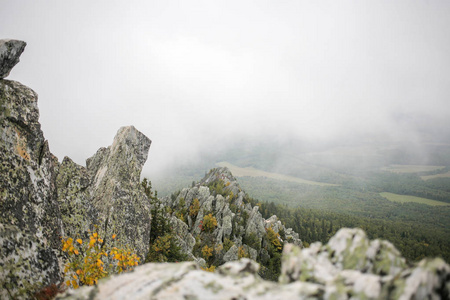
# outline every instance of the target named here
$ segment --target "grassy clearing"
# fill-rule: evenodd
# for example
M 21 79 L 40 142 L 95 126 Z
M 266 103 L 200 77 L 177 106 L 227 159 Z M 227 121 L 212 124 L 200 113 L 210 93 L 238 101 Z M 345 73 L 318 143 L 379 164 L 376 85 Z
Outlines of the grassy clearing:
M 449 172 L 438 174 L 422 176 L 421 177 L 422 180 L 427 180 L 437 178 L 450 178 L 450 170 Z
M 445 166 L 440 166 L 420 165 L 390 165 L 390 166 L 382 168 L 383 171 L 387 171 L 395 173 L 412 173 L 429 172 L 445 168 Z
M 449 203 L 419 197 L 406 195 L 401 195 L 392 193 L 384 192 L 379 194 L 390 201 L 403 203 L 408 202 L 412 202 L 424 204 L 434 206 L 446 206 L 450 205 Z
M 246 176 L 251 177 L 264 177 L 279 180 L 297 183 L 304 184 L 320 186 L 340 186 L 335 184 L 326 183 L 306 180 L 301 178 L 286 175 L 275 173 L 268 172 L 256 169 L 249 167 L 243 168 L 239 167 L 227 162 L 220 162 L 215 165 L 222 167 L 227 167 L 231 171 L 234 176 L 238 177 L 242 177 Z

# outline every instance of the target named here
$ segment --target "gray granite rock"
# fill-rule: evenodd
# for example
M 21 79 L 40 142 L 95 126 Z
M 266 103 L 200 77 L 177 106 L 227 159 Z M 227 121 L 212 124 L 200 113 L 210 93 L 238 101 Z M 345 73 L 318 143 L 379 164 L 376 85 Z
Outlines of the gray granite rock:
M 1 198 L 0 221 L 0 239 L 1 243 L 0 260 L 0 285 L 0 298 L 31 298 L 36 290 L 47 285 L 60 282 L 62 278 L 61 269 L 64 258 L 61 252 L 61 236 L 83 237 L 96 227 L 102 236 L 108 236 L 114 233 L 120 238 L 122 243 L 134 248 L 142 258 L 147 253 L 150 229 L 150 204 L 140 185 L 140 173 L 146 160 L 151 141 L 132 126 L 120 128 L 111 147 L 101 149 L 87 161 L 87 168 L 76 164 L 66 156 L 60 165 L 57 159 L 50 151 L 41 129 L 36 92 L 18 82 L 2 79 L 16 63 L 25 45 L 24 41 L 0 40 L 0 193 Z
M 296 283 L 289 285 L 280 285 L 273 282 L 262 280 L 257 274 L 259 267 L 255 262 L 247 259 L 227 263 L 222 266 L 214 273 L 199 270 L 195 263 L 189 262 L 176 264 L 172 263 L 164 264 L 147 264 L 136 268 L 134 272 L 100 281 L 97 287 L 87 287 L 74 291 L 69 291 L 57 299 L 200 299 L 268 299 L 273 300 L 280 299 L 311 299 L 319 297 L 324 293 L 320 286 L 308 283 Z
M 30 299 L 35 291 L 50 283 L 57 283 L 60 279 L 60 269 L 55 255 L 42 236 L 33 233 L 29 233 L 14 225 L 4 224 L 0 224 L 0 247 L 1 251 L 0 260 L 0 299 Z
M 24 50 L 26 43 L 23 41 L 7 39 L 2 39 L 0 42 L 0 79 L 7 77 L 12 69 L 19 61 L 20 56 Z
M 50 152 L 39 123 L 39 113 L 37 105 L 37 94 L 29 88 L 17 82 L 0 79 L 0 193 L 1 198 L 0 221 L 3 225 L 1 235 L 3 240 L 0 255 L 0 260 L 6 264 L 2 266 L 2 273 L 6 277 L 0 277 L 0 285 L 9 287 L 1 290 L 2 296 L 6 289 L 12 298 L 26 297 L 23 283 L 29 282 L 28 288 L 37 284 L 46 285 L 60 280 L 59 267 L 60 261 L 56 253 L 51 249 L 59 249 L 61 244 L 60 239 L 63 233 L 62 221 L 56 194 L 56 174 L 58 167 L 57 159 Z M 45 253 L 46 262 L 39 262 L 39 256 L 29 253 L 33 247 L 41 253 Z M 52 266 L 38 275 L 39 266 Z M 14 252 L 14 259 L 17 264 L 13 266 L 11 262 L 10 250 Z M 32 292 L 29 288 L 28 293 Z
M 148 251 L 150 231 L 150 202 L 144 193 L 140 184 L 140 175 L 148 154 L 151 142 L 147 137 L 132 126 L 119 128 L 111 147 L 99 149 L 96 154 L 86 161 L 87 171 L 91 178 L 90 195 L 92 204 L 98 214 L 99 229 L 102 236 L 108 236 L 115 234 L 126 244 L 136 250 L 139 256 L 144 257 Z

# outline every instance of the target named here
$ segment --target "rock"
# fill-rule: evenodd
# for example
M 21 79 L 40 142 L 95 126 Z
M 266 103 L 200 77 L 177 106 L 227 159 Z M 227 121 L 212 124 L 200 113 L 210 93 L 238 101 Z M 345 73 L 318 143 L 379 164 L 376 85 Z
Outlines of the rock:
M 282 227 L 281 221 L 279 221 L 277 216 L 275 214 L 268 219 L 265 220 L 264 225 L 264 226 L 266 229 L 271 228 L 275 231 L 274 232 L 278 233 Z
M 0 294 L 0 299 L 6 299 L 10 298 L 17 299 L 27 299 L 31 297 L 33 292 L 50 283 L 57 283 L 60 279 L 60 269 L 55 255 L 45 242 L 42 236 L 40 237 L 32 233 L 27 233 L 17 226 L 5 224 L 0 224 L 0 247 L 1 251 L 0 260 L 0 281 L 1 285 Z
M 61 244 L 60 238 L 63 233 L 62 221 L 56 194 L 56 172 L 58 168 L 58 161 L 51 153 L 38 121 L 39 115 L 37 104 L 37 94 L 29 88 L 17 82 L 0 79 L 0 188 L 1 197 L 0 224 L 3 224 L 2 237 L 7 240 L 7 249 L 15 249 L 15 261 L 25 262 L 30 258 L 30 267 L 16 266 L 9 264 L 11 256 L 2 248 L 0 255 L 0 260 L 6 262 L 1 273 L 9 275 L 2 278 L 0 284 L 4 286 L 8 284 L 8 292 L 12 295 L 22 294 L 23 288 L 19 282 L 29 282 L 36 285 L 41 279 L 40 285 L 52 284 L 59 280 L 59 259 L 52 249 L 59 249 Z M 36 262 L 39 257 L 29 253 L 34 244 L 39 253 L 45 254 L 46 262 Z M 42 276 L 35 274 L 40 266 L 53 266 L 47 270 L 41 270 Z M 15 278 L 16 285 L 11 285 L 10 278 Z
M 229 238 L 232 232 L 232 212 L 228 209 L 227 213 L 222 219 L 222 223 L 223 233 L 224 237 Z
M 189 229 L 188 225 L 173 215 L 170 219 L 170 223 L 172 227 L 176 237 L 178 241 L 178 244 L 181 248 L 182 252 L 187 254 L 191 256 L 192 258 L 192 251 L 195 244 L 195 239 L 189 231 Z
M 233 261 L 238 259 L 238 247 L 235 245 L 233 245 L 225 254 L 223 258 L 225 262 Z
M 345 299 L 352 297 L 358 299 L 447 299 L 450 294 L 450 267 L 441 259 L 424 259 L 415 267 L 409 268 L 395 247 L 388 242 L 379 240 L 369 241 L 362 229 L 351 229 L 345 228 L 340 230 L 332 237 L 327 245 L 316 243 L 311 244 L 309 248 L 302 249 L 289 243 L 283 248 L 282 269 L 280 283 L 288 284 L 296 281 L 317 283 L 323 285 L 325 292 L 325 298 Z
M 147 264 L 136 268 L 134 272 L 112 277 L 102 281 L 95 287 L 84 287 L 77 290 L 67 291 L 65 295 L 60 296 L 56 299 L 200 299 L 268 299 L 273 300 L 280 299 L 295 299 L 318 298 L 324 293 L 321 287 L 310 283 L 296 283 L 289 285 L 280 285 L 276 283 L 263 280 L 257 275 L 258 265 L 253 261 L 246 259 L 224 264 L 214 273 L 199 270 L 197 265 L 193 262 L 157 264 Z
M 150 201 L 145 195 L 140 184 L 140 175 L 148 154 L 151 142 L 147 137 L 132 126 L 119 128 L 111 147 L 99 149 L 96 154 L 86 161 L 87 171 L 91 178 L 91 184 L 90 193 L 92 205 L 98 213 L 98 223 L 103 225 L 98 229 L 103 236 L 108 236 L 115 234 L 124 242 L 137 251 L 138 255 L 143 258 L 148 251 L 150 234 Z
M 2 39 L 0 42 L 0 79 L 7 77 L 12 69 L 19 61 L 20 56 L 24 50 L 26 43 L 18 40 Z
M 236 276 L 244 276 L 248 274 L 257 275 L 260 268 L 259 264 L 252 260 L 247 258 L 242 258 L 242 259 L 233 263 L 227 263 L 222 266 L 221 265 L 218 269 L 218 273 L 223 275 Z
M 48 143 L 45 139 L 39 123 L 39 112 L 37 104 L 37 94 L 29 88 L 17 82 L 3 79 L 17 62 L 25 45 L 24 41 L 0 40 L 0 194 L 1 198 L 0 221 L 0 283 L 2 287 L 0 291 L 0 298 L 32 298 L 37 289 L 52 284 L 57 284 L 62 280 L 61 267 L 65 258 L 61 251 L 61 238 L 66 236 L 77 237 L 86 237 L 90 230 L 97 230 L 103 236 L 115 233 L 123 243 L 135 249 L 142 258 L 147 254 L 150 229 L 150 204 L 140 185 L 140 173 L 146 160 L 151 141 L 133 127 L 124 127 L 119 130 L 111 147 L 99 149 L 95 155 L 87 161 L 87 168 L 76 164 L 66 156 L 60 166 L 57 158 L 50 152 Z M 107 245 L 110 239 L 104 238 Z
M 172 213 L 172 219 L 181 214 L 186 215 L 190 205 L 195 198 L 199 200 L 200 207 L 197 215 L 186 217 L 183 221 L 191 235 L 198 243 L 192 247 L 187 247 L 184 239 L 179 239 L 178 243 L 184 250 L 193 251 L 186 254 L 195 259 L 203 256 L 201 249 L 206 245 L 214 250 L 214 258 L 208 261 L 218 267 L 221 263 L 238 260 L 240 246 L 243 256 L 249 257 L 265 264 L 274 263 L 271 259 L 274 255 L 273 251 L 268 252 L 270 245 L 265 227 L 274 227 L 276 233 L 281 232 L 284 239 L 279 238 L 282 243 L 289 241 L 301 246 L 302 244 L 297 233 L 290 229 L 286 230 L 277 216 L 273 216 L 268 220 L 264 220 L 257 205 L 253 207 L 233 176 L 227 168 L 212 169 L 195 187 L 182 189 L 175 199 L 165 197 L 162 202 L 169 206 Z M 202 230 L 204 217 L 210 214 L 215 217 L 217 224 L 212 232 Z M 261 274 L 266 278 L 277 279 L 272 267 L 262 269 Z M 188 237 L 184 233 L 179 235 Z M 184 202 L 184 207 L 179 206 Z
M 78 235 L 83 238 L 87 238 L 90 231 L 95 230 L 94 225 L 98 225 L 98 215 L 96 210 L 92 204 L 90 195 L 91 179 L 85 167 L 79 165 L 73 162 L 69 157 L 65 157 L 59 168 L 58 174 L 56 180 L 58 200 L 61 212 L 64 231 L 63 236 L 73 237 Z
M 410 276 L 400 279 L 400 283 L 395 282 L 396 289 L 392 294 L 396 297 L 398 296 L 403 299 L 450 299 L 450 266 L 447 264 L 440 258 L 430 259 L 427 258 L 420 261 L 416 268 L 415 268 L 409 272 L 404 272 Z
M 261 242 L 262 237 L 266 234 L 266 231 L 264 225 L 264 220 L 259 212 L 259 208 L 260 207 L 256 206 L 252 208 L 252 209 L 248 219 L 247 226 L 245 230 L 245 234 L 247 237 L 252 234 L 256 234 L 256 235 Z

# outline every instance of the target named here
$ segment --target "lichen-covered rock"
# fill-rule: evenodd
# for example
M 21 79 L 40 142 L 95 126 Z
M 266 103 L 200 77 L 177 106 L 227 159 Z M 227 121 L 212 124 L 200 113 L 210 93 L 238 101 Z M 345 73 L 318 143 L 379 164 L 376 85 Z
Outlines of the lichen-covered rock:
M 33 268 L 26 269 L 17 266 L 13 269 L 7 269 L 12 265 L 4 266 L 3 272 L 9 276 L 8 278 L 18 277 L 23 282 L 29 281 L 34 283 L 40 278 L 42 285 L 50 284 L 58 279 L 58 257 L 50 250 L 60 248 L 60 238 L 63 232 L 59 208 L 56 198 L 56 171 L 58 167 L 57 159 L 50 153 L 48 145 L 41 130 L 39 122 L 39 113 L 37 105 L 37 94 L 29 88 L 17 82 L 0 79 L 0 194 L 1 198 L 0 223 L 14 227 L 5 227 L 19 233 L 7 243 L 8 247 L 18 247 L 16 260 L 25 261 L 27 256 L 22 258 L 20 255 L 27 253 L 27 243 L 17 236 L 21 234 L 33 243 L 39 243 L 39 251 L 46 254 L 46 264 L 56 266 L 56 270 L 49 270 L 49 274 L 54 275 L 37 277 Z M 2 248 L 0 259 L 10 259 L 5 256 L 7 251 Z M 12 286 L 10 292 L 15 294 L 15 288 L 21 289 L 20 284 L 16 287 Z M 2 286 L 7 283 L 1 282 Z
M 58 200 L 60 208 L 64 230 L 64 236 L 68 236 L 72 237 L 79 236 L 86 238 L 89 232 L 96 229 L 92 226 L 98 224 L 97 219 L 97 213 L 91 202 L 90 190 L 91 180 L 85 167 L 79 165 L 72 161 L 69 157 L 65 157 L 59 167 L 58 174 L 56 179 Z
M 19 58 L 23 51 L 26 45 L 24 41 L 5 39 L 1 39 L 0 42 L 0 80 L 8 76 L 12 68 L 19 62 Z
M 400 278 L 396 279 L 392 285 L 388 287 L 388 291 L 393 297 L 401 299 L 450 299 L 450 266 L 438 257 L 433 259 L 427 258 L 419 262 L 415 268 L 403 271 Z
M 0 219 L 0 238 L 1 242 L 0 263 L 1 298 L 31 298 L 36 288 L 59 282 L 61 278 L 61 268 L 63 261 L 61 250 L 61 237 L 68 236 L 75 237 L 86 236 L 90 230 L 97 230 L 102 236 L 117 235 L 121 242 L 133 248 L 143 258 L 148 250 L 150 227 L 150 204 L 140 185 L 140 173 L 146 160 L 151 141 L 132 126 L 120 128 L 111 147 L 101 149 L 87 161 L 87 168 L 76 164 L 66 157 L 60 166 L 57 159 L 50 151 L 39 124 L 39 112 L 37 104 L 37 94 L 29 88 L 17 82 L 3 79 L 17 62 L 25 46 L 24 42 L 9 40 L 0 40 L 0 47 Z M 106 244 L 111 239 L 105 238 Z
M 29 299 L 34 291 L 39 290 L 42 286 L 51 282 L 57 282 L 60 278 L 58 261 L 55 259 L 55 255 L 45 242 L 44 238 L 35 234 L 25 232 L 16 225 L 0 224 L 0 247 L 1 251 L 0 260 L 0 281 L 1 285 L 0 294 L 0 299 L 6 299 L 10 298 L 17 299 Z
M 199 299 L 268 299 L 273 300 L 280 299 L 295 299 L 318 298 L 324 293 L 320 286 L 308 283 L 296 283 L 289 285 L 282 285 L 261 279 L 257 274 L 259 266 L 253 261 L 246 259 L 223 264 L 215 273 L 199 270 L 197 265 L 193 262 L 158 264 L 147 264 L 136 268 L 134 272 L 100 281 L 97 287 L 90 287 L 82 288 L 76 291 L 69 291 L 57 299 Z
M 235 260 L 241 257 L 247 257 L 268 264 L 275 255 L 270 241 L 268 241 L 267 228 L 275 227 L 275 233 L 282 232 L 283 240 L 279 238 L 282 243 L 292 242 L 301 247 L 302 243 L 297 233 L 290 229 L 286 229 L 275 215 L 267 221 L 262 217 L 258 206 L 253 206 L 231 173 L 227 168 L 217 168 L 211 170 L 199 183 L 190 188 L 183 189 L 174 196 L 161 199 L 164 205 L 168 206 L 171 213 L 172 225 L 178 235 L 186 238 L 178 239 L 178 243 L 187 254 L 196 260 L 205 254 L 201 251 L 205 245 L 215 250 L 213 258 L 208 260 L 208 264 L 218 266 L 223 263 Z M 216 224 L 212 230 L 204 230 L 204 218 L 209 215 L 215 218 Z M 270 273 L 267 268 L 262 268 L 261 274 L 265 277 L 275 279 L 275 274 Z M 194 200 L 198 200 L 198 212 L 190 215 L 190 210 Z M 186 242 L 195 241 L 197 242 L 192 246 L 187 246 Z M 185 225 L 179 227 L 181 223 Z
M 317 283 L 323 285 L 325 298 L 347 299 L 352 297 L 358 299 L 448 299 L 450 288 L 450 268 L 442 259 L 426 260 L 421 261 L 416 267 L 409 268 L 395 247 L 387 241 L 374 240 L 370 242 L 362 229 L 349 229 L 345 228 L 340 230 L 332 237 L 327 245 L 316 243 L 311 244 L 309 248 L 302 249 L 290 244 L 286 245 L 283 251 L 282 268 L 280 282 L 285 284 L 297 281 Z
M 245 230 L 245 235 L 248 236 L 251 234 L 256 234 L 256 235 L 260 241 L 265 234 L 266 232 L 264 225 L 264 218 L 263 220 L 261 213 L 257 210 L 259 210 L 259 206 L 254 206 L 256 207 L 253 207 L 249 215 L 249 217 L 247 222 L 247 226 Z
M 223 258 L 225 262 L 233 261 L 238 259 L 238 247 L 236 245 L 232 245 L 228 251 L 225 254 Z
M 189 231 L 189 229 L 188 225 L 173 215 L 170 220 L 170 223 L 172 227 L 174 233 L 182 252 L 187 254 L 191 256 L 192 258 L 192 251 L 195 244 L 195 239 Z
M 148 251 L 150 234 L 150 202 L 144 193 L 140 184 L 140 175 L 148 154 L 151 142 L 147 137 L 132 126 L 120 128 L 115 137 L 111 147 L 99 149 L 95 155 L 86 161 L 87 171 L 91 179 L 90 192 L 91 202 L 98 215 L 97 220 L 100 233 L 104 236 L 117 235 L 119 239 L 134 249 L 143 258 Z

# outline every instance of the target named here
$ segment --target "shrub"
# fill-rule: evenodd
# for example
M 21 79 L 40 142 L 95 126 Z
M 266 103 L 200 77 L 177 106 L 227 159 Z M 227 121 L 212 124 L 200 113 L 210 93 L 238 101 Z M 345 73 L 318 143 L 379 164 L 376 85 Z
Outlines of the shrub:
M 201 267 L 202 270 L 209 272 L 214 272 L 216 267 L 217 266 L 211 265 L 209 268 L 205 268 Z
M 194 218 L 197 217 L 200 208 L 200 204 L 198 199 L 196 197 L 193 201 L 192 205 L 190 206 L 189 215 Z
M 234 245 L 233 241 L 229 240 L 231 239 L 225 238 L 224 241 L 223 246 L 223 250 L 224 248 L 225 253 L 228 252 L 229 249 Z
M 250 234 L 244 236 L 243 243 L 247 244 L 250 247 L 259 251 L 261 249 L 261 245 L 260 240 L 255 232 L 251 232 Z
M 176 242 L 176 240 L 172 234 L 166 234 L 157 238 L 151 245 L 145 261 L 146 262 L 175 262 L 187 260 L 187 255 L 182 252 L 180 246 Z
M 65 238 L 62 239 L 62 251 L 67 253 L 68 259 L 64 269 L 64 273 L 66 285 L 75 289 L 83 285 L 92 285 L 97 284 L 98 280 L 111 274 L 117 274 L 132 270 L 138 263 L 140 259 L 130 248 L 115 247 L 107 248 L 104 241 L 96 232 L 89 235 L 89 242 L 81 239 Z M 112 235 L 113 244 L 117 244 L 116 234 Z
M 215 217 L 210 213 L 210 214 L 204 216 L 202 224 L 202 231 L 211 232 L 215 229 L 217 225 L 217 221 Z
M 203 258 L 207 261 L 213 254 L 212 251 L 213 253 L 213 248 L 209 247 L 207 246 L 209 245 L 205 245 L 202 249 L 202 254 Z
M 238 249 L 238 259 L 244 258 L 244 257 L 248 258 L 249 256 L 247 252 L 243 246 L 240 246 Z
M 267 236 L 271 244 L 279 251 L 283 250 L 282 249 L 282 246 L 280 240 L 280 235 L 273 230 L 272 228 L 269 228 L 265 231 L 267 231 Z

